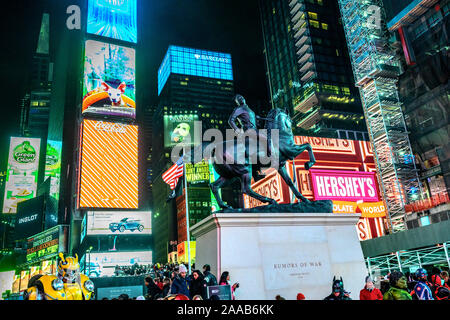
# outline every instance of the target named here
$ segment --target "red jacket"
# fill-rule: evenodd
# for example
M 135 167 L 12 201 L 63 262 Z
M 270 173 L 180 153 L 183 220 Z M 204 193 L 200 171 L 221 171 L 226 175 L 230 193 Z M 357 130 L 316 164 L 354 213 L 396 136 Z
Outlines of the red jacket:
M 383 300 L 383 296 L 380 290 L 376 288 L 375 288 L 371 291 L 370 291 L 366 288 L 365 288 L 360 291 L 360 300 Z

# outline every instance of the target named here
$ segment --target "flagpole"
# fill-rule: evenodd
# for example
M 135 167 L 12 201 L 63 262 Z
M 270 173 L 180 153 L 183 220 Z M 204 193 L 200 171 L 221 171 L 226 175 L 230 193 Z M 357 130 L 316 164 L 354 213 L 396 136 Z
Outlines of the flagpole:
M 190 275 L 191 273 L 191 263 L 190 244 L 190 240 L 189 223 L 189 219 L 188 198 L 187 180 L 186 167 L 186 162 L 184 158 L 185 154 L 185 147 L 183 147 L 183 151 L 184 181 L 185 196 L 186 216 L 186 223 L 187 235 L 187 239 L 188 249 L 187 247 L 188 253 L 188 271 Z

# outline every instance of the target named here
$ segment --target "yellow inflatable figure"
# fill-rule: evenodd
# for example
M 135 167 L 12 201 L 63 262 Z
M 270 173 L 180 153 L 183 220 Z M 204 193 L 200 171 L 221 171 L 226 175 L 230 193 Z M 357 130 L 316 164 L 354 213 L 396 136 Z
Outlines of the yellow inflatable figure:
M 94 291 L 94 283 L 85 275 L 80 273 L 80 267 L 78 261 L 78 256 L 64 258 L 63 252 L 58 254 L 61 259 L 58 265 L 58 272 L 56 276 L 52 275 L 38 275 L 29 280 L 28 288 L 24 294 L 24 300 L 90 300 Z

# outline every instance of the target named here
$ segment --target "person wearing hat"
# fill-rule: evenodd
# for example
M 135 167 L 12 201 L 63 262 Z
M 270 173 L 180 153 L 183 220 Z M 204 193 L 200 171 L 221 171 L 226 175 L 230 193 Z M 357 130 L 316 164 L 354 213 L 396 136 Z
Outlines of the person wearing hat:
M 179 267 L 178 274 L 173 281 L 170 293 L 173 294 L 181 294 L 186 296 L 190 299 L 190 295 L 189 288 L 190 284 L 188 278 L 186 277 L 187 271 L 187 269 L 185 265 L 181 264 Z
M 365 279 L 365 284 L 364 288 L 360 291 L 360 300 L 383 300 L 383 296 L 380 290 L 374 286 L 372 278 L 368 275 Z

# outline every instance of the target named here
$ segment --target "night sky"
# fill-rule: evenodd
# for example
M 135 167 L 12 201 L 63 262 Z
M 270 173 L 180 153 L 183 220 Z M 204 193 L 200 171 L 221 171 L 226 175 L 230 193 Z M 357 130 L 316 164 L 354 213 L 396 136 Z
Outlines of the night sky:
M 257 0 L 142 0 L 140 48 L 137 54 L 137 76 L 138 96 L 142 96 L 144 105 L 155 105 L 157 101 L 157 71 L 169 44 L 223 52 L 232 53 L 236 92 L 244 95 L 255 110 L 259 107 L 268 108 L 269 100 L 264 64 L 262 32 Z M 19 134 L 20 99 L 25 93 L 28 78 L 27 73 L 33 53 L 36 48 L 42 13 L 45 9 L 61 18 L 65 18 L 65 5 L 78 4 L 81 0 L 13 0 L 4 8 L 1 21 L 2 43 L 0 58 L 3 88 L 2 105 L 5 116 L 0 117 L 0 170 L 4 172 L 6 168 L 10 136 Z

